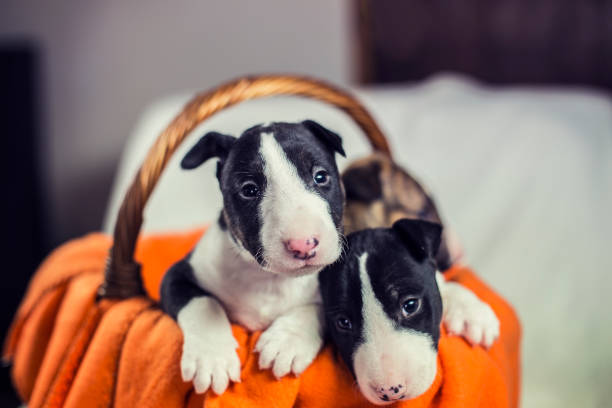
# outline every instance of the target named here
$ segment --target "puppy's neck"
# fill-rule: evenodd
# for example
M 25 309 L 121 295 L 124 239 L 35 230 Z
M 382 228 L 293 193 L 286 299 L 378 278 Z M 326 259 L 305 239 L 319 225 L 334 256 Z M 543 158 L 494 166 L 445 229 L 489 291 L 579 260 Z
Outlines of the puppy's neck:
M 195 247 L 188 260 L 192 267 L 194 277 L 198 285 L 203 288 L 222 303 L 231 321 L 239 323 L 251 330 L 261 330 L 266 328 L 275 318 L 296 306 L 313 303 L 320 303 L 317 274 L 313 274 L 297 277 L 286 276 L 265 270 L 246 249 L 241 246 L 231 235 L 228 229 L 223 229 L 219 222 L 214 222 Z
M 227 216 L 224 210 L 221 210 L 217 221 L 214 225 L 219 228 L 220 232 L 225 238 L 224 244 L 226 244 L 226 249 L 233 253 L 237 253 L 243 258 L 245 262 L 255 264 L 253 265 L 259 266 L 255 259 L 252 255 L 242 244 L 237 236 L 232 232 L 228 226 L 228 222 L 226 218 Z M 227 245 L 232 244 L 234 245 Z

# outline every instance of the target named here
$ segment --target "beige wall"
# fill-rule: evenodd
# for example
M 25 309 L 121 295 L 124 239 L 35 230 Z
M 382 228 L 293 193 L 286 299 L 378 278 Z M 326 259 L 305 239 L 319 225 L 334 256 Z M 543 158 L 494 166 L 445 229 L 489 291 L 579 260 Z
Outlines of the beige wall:
M 16 38 L 34 40 L 43 52 L 43 79 L 44 139 L 42 153 L 47 210 L 51 218 L 52 241 L 56 242 L 99 227 L 107 194 L 117 160 L 124 142 L 140 112 L 155 98 L 180 91 L 203 89 L 234 76 L 256 72 L 294 72 L 310 74 L 341 83 L 349 82 L 351 71 L 350 22 L 351 14 L 348 0 L 313 0 L 305 1 L 273 0 L 243 1 L 235 0 L 215 1 L 113 0 L 95 1 L 61 0 L 3 0 L 0 6 L 0 41 Z

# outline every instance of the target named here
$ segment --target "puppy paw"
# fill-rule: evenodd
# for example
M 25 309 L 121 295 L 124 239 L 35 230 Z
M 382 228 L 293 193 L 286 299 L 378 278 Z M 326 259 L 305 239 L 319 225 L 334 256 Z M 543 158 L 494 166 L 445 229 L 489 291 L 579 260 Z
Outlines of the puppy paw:
M 500 326 L 499 320 L 490 306 L 481 300 L 472 292 L 468 289 L 454 282 L 447 282 L 444 295 L 444 310 L 443 321 L 448 332 L 454 335 L 462 336 L 473 345 L 479 345 L 489 348 L 499 336 Z
M 318 332 L 314 333 L 297 327 L 285 327 L 273 324 L 260 336 L 254 350 L 259 353 L 259 365 L 260 369 L 265 369 L 272 368 L 273 375 L 278 379 L 290 373 L 297 375 L 301 374 L 312 362 L 318 353 L 322 345 L 322 339 Z
M 193 381 L 193 383 L 196 393 L 204 393 L 210 388 L 218 395 L 222 394 L 227 388 L 230 380 L 236 382 L 240 382 L 240 361 L 236 351 L 238 345 L 235 339 L 231 336 L 222 336 L 225 338 L 185 338 L 181 361 L 181 373 L 183 381 Z

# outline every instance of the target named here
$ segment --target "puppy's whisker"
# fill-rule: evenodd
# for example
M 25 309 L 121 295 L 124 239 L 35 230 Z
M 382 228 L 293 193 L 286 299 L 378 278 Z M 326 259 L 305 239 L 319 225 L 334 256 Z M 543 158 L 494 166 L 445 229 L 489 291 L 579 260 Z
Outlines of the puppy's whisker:
M 339 234 L 339 240 L 340 252 L 339 259 L 340 261 L 344 261 L 346 255 L 348 250 L 348 243 L 347 238 L 343 234 Z
M 255 254 L 255 258 L 257 259 L 261 258 L 263 261 L 263 247 L 259 247 L 256 252 Z

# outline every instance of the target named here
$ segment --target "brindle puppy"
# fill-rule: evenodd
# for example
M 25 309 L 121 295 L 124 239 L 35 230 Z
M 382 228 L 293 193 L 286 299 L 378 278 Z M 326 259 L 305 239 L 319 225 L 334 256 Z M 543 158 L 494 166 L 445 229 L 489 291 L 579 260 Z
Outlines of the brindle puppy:
M 356 160 L 343 172 L 342 179 L 346 193 L 346 204 L 343 220 L 346 236 L 350 233 L 368 228 L 389 228 L 397 221 L 403 218 L 419 219 L 442 224 L 438 211 L 432 198 L 422 186 L 415 179 L 383 153 L 375 153 L 362 159 Z M 462 248 L 455 236 L 445 226 L 436 260 L 439 270 L 444 271 L 462 258 Z

